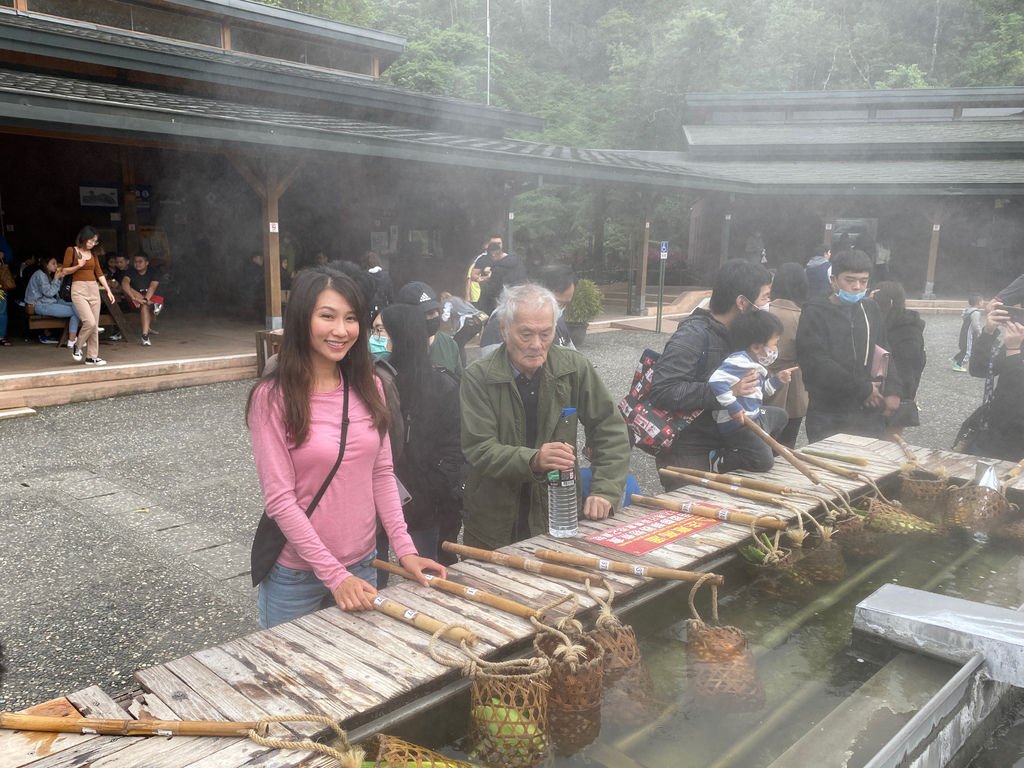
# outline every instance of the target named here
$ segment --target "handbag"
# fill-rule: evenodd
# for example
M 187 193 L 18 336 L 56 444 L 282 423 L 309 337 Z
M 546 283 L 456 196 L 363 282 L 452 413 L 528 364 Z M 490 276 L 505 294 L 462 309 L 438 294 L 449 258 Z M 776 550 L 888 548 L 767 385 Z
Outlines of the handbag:
M 974 455 L 979 455 L 978 448 L 979 438 L 987 432 L 989 424 L 991 408 L 995 385 L 994 362 L 996 350 L 992 349 L 990 355 L 984 389 L 982 404 L 965 419 L 960 428 L 953 443 L 952 448 L 956 452 Z
M 71 275 L 67 275 L 62 278 L 58 291 L 58 298 L 65 302 L 71 302 L 71 292 L 73 276 Z
M 640 357 L 629 392 L 618 402 L 618 408 L 626 422 L 632 445 L 653 456 L 669 450 L 680 433 L 702 414 L 703 409 L 685 410 L 670 410 L 654 407 L 650 401 L 654 367 L 661 354 L 646 348 Z M 708 350 L 708 338 L 705 336 L 705 347 L 701 358 L 700 369 L 703 370 Z
M 253 587 L 258 586 L 266 577 L 277 560 L 286 542 L 285 536 L 276 522 L 268 516 L 265 509 L 257 526 L 251 550 L 251 574 Z M 305 511 L 306 516 L 310 517 L 333 479 L 342 461 L 345 451 L 349 421 L 348 415 L 349 389 L 347 378 L 342 371 L 344 387 L 342 422 L 339 453 L 336 461 L 323 483 Z
M 0 289 L 7 291 L 14 290 L 17 284 L 7 264 L 1 261 L 0 262 Z

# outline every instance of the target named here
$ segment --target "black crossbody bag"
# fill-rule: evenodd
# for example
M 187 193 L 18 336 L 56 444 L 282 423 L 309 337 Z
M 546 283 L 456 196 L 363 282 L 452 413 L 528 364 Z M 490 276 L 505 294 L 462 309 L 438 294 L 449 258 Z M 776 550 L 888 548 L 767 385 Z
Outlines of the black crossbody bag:
M 253 586 L 258 586 L 267 576 L 280 555 L 286 542 L 285 536 L 276 522 L 264 511 L 260 519 L 251 548 L 251 573 Z M 347 378 L 342 371 L 343 391 L 343 409 L 339 453 L 336 461 L 317 493 L 305 511 L 306 516 L 310 517 L 329 486 L 341 464 L 345 451 L 349 421 L 348 415 L 349 397 L 349 387 Z

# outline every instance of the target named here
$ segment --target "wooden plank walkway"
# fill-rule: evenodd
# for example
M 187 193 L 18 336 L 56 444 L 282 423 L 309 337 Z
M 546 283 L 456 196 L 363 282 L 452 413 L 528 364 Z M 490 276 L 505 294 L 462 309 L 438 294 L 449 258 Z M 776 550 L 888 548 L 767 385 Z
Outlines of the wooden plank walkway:
M 461 673 L 434 661 L 428 651 L 429 635 L 377 612 L 345 613 L 333 608 L 135 673 L 144 694 L 126 711 L 95 686 L 27 710 L 33 713 L 114 718 L 251 721 L 270 716 L 309 713 L 327 714 L 345 724 L 353 719 L 384 713 L 455 681 Z M 332 759 L 299 752 L 268 750 L 242 738 L 134 738 L 0 731 L 0 768 L 53 768 L 86 765 L 108 768 L 179 766 L 327 766 Z M 399 579 L 382 592 L 389 598 L 440 620 L 469 627 L 480 639 L 475 651 L 484 657 L 499 658 L 527 646 L 535 631 L 529 621 Z M 637 557 L 579 539 L 558 540 L 542 535 L 509 547 L 504 551 L 529 556 L 539 548 L 594 554 L 619 560 L 695 570 L 750 538 L 749 526 L 719 523 Z M 450 568 L 450 579 L 539 607 L 575 594 L 582 614 L 595 605 L 583 586 L 493 564 L 467 560 Z M 905 459 L 899 447 L 884 441 L 844 435 L 820 442 L 816 447 L 867 459 L 863 473 L 877 482 L 893 476 Z M 759 505 L 699 486 L 686 486 L 663 496 L 680 501 L 694 500 L 792 519 L 793 510 Z M 914 448 L 922 463 L 932 468 L 944 467 L 953 479 L 973 479 L 976 457 Z M 797 490 L 819 490 L 780 458 L 771 472 L 757 476 L 789 485 Z M 629 506 L 610 521 L 580 523 L 583 536 L 649 515 L 651 509 Z M 642 590 L 651 580 L 631 575 L 603 573 L 620 596 Z M 868 484 L 819 472 L 829 485 L 858 496 L 869 490 Z M 313 724 L 291 723 L 271 729 L 278 736 L 314 736 L 323 729 Z M 807 511 L 818 505 L 811 498 L 795 497 L 791 503 Z M 1012 488 L 1024 489 L 1024 478 L 1017 478 Z

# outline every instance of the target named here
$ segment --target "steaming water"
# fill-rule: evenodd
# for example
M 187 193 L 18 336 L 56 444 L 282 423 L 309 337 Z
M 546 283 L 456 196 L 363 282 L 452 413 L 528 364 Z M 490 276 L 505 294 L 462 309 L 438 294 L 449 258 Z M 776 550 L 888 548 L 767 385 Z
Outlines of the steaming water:
M 837 707 L 848 706 L 860 687 L 884 668 L 894 650 L 851 640 L 853 606 L 883 584 L 891 582 L 1011 608 L 1024 604 L 1024 558 L 1013 549 L 995 545 L 974 548 L 968 538 L 895 539 L 901 553 L 834 605 L 814 615 L 780 642 L 779 631 L 803 606 L 835 589 L 835 585 L 816 585 L 792 601 L 758 599 L 746 586 L 720 599 L 721 623 L 736 625 L 746 633 L 757 656 L 757 667 L 767 695 L 766 705 L 752 712 L 713 711 L 698 703 L 687 687 L 685 634 L 687 585 L 636 609 L 624 618 L 640 633 L 644 662 L 650 671 L 657 705 L 637 724 L 627 706 L 604 707 L 599 740 L 573 755 L 555 757 L 550 764 L 558 768 L 601 765 L 658 768 L 723 765 L 768 767 L 801 739 L 820 740 L 828 757 L 848 756 L 848 767 L 863 765 L 910 717 L 957 670 L 956 666 L 914 655 L 912 663 L 924 665 L 912 676 L 881 672 L 871 685 L 887 680 L 883 697 L 894 704 L 892 711 L 853 708 L 849 717 L 870 717 L 870 737 L 851 744 L 834 731 L 820 732 L 816 727 Z M 978 759 L 977 767 L 1024 765 L 1024 722 L 1011 718 L 987 756 Z M 415 725 L 404 735 L 423 743 L 466 722 L 468 707 L 466 698 L 440 708 L 433 720 Z M 750 746 L 727 762 L 715 763 L 751 733 Z M 783 706 L 787 714 L 759 732 L 766 718 Z M 463 758 L 457 736 L 441 751 Z M 863 565 L 848 562 L 848 579 L 856 579 Z M 742 584 L 742 576 L 727 574 L 727 584 Z M 634 702 L 644 702 L 644 693 L 634 691 Z M 788 756 L 777 765 L 795 765 Z M 961 564 L 949 566 L 966 553 Z

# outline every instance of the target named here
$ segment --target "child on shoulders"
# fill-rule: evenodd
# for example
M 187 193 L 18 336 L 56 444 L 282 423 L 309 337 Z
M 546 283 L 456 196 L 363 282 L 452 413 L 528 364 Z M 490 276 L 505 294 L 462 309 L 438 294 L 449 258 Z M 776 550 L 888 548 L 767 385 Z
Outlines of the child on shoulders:
M 755 434 L 744 426 L 746 420 L 754 420 L 766 433 L 777 436 L 787 424 L 788 418 L 785 409 L 763 405 L 763 397 L 772 395 L 782 384 L 791 381 L 793 369 L 785 369 L 770 377 L 766 368 L 777 360 L 779 340 L 783 330 L 780 320 L 766 311 L 758 310 L 739 315 L 730 328 L 730 339 L 734 350 L 711 376 L 708 383 L 720 407 L 713 412 L 723 444 L 721 450 L 711 452 L 712 471 L 727 472 L 738 470 L 765 472 L 772 468 L 774 461 L 772 449 Z M 741 382 L 752 371 L 756 371 L 759 379 L 752 393 L 740 395 L 736 394 Z

